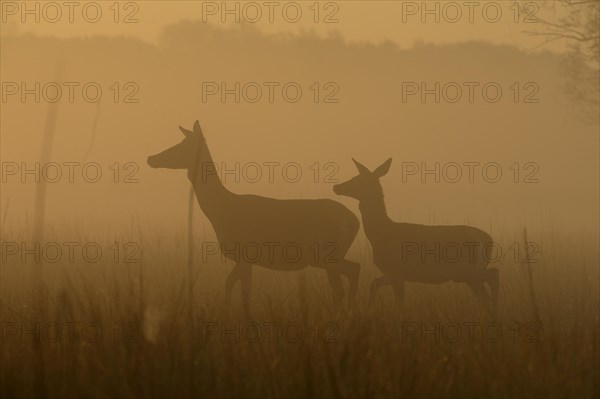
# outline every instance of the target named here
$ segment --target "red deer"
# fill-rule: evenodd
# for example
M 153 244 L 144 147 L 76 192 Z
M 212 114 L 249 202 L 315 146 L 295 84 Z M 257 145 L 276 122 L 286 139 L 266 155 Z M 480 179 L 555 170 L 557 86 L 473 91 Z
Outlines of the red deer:
M 375 266 L 384 274 L 371 282 L 369 304 L 373 302 L 377 291 L 381 286 L 390 285 L 394 288 L 397 299 L 401 302 L 404 295 L 404 282 L 409 281 L 436 284 L 452 281 L 466 283 L 484 305 L 489 306 L 490 299 L 494 310 L 497 306 L 499 286 L 499 274 L 496 268 L 487 268 L 493 243 L 492 238 L 485 232 L 476 228 L 464 225 L 452 226 L 433 226 L 394 222 L 388 217 L 385 206 L 382 186 L 379 179 L 388 173 L 392 161 L 391 158 L 371 172 L 365 166 L 353 159 L 359 174 L 352 179 L 334 186 L 334 192 L 339 195 L 349 196 L 358 200 L 365 233 L 372 247 Z M 485 283 L 490 287 L 490 293 L 486 290 Z
M 328 199 L 293 199 L 287 200 L 270 198 L 254 195 L 241 195 L 231 192 L 222 184 L 198 121 L 196 121 L 192 131 L 179 127 L 185 137 L 180 143 L 158 154 L 148 157 L 148 165 L 155 168 L 185 169 L 194 189 L 198 204 L 213 226 L 223 255 L 237 264 L 226 280 L 225 295 L 229 303 L 234 284 L 240 280 L 245 311 L 249 313 L 249 302 L 251 290 L 251 265 L 255 264 L 271 269 L 284 271 L 299 270 L 311 265 L 326 270 L 337 303 L 345 294 L 340 276 L 345 276 L 349 281 L 349 297 L 354 298 L 357 291 L 360 265 L 344 258 L 354 240 L 360 225 L 358 218 L 342 204 Z M 240 249 L 250 247 L 262 249 L 247 256 Z

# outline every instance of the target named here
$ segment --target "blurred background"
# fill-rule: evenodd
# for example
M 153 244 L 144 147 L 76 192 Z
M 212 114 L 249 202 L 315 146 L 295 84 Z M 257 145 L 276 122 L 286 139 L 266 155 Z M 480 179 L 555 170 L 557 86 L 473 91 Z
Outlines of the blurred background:
M 224 180 L 231 191 L 284 198 L 335 198 L 331 186 L 356 174 L 351 156 L 373 168 L 392 156 L 392 171 L 382 180 L 389 214 L 394 220 L 430 224 L 470 224 L 485 228 L 551 224 L 558 230 L 598 232 L 598 89 L 597 26 L 592 26 L 593 13 L 582 13 L 582 7 L 560 2 L 483 2 L 469 6 L 459 2 L 297 2 L 266 5 L 260 2 L 126 2 L 69 8 L 4 1 L 2 31 L 2 225 L 10 230 L 32 221 L 37 178 L 45 182 L 46 221 L 52 225 L 104 230 L 130 228 L 132 217 L 168 232 L 184 224 L 189 184 L 184 171 L 152 170 L 144 163 L 147 157 L 181 141 L 178 125 L 190 128 L 199 119 L 216 162 L 232 172 Z M 572 37 L 571 26 L 594 39 L 589 43 Z M 55 132 L 45 139 L 50 114 L 55 113 Z M 340 197 L 336 198 L 357 211 L 356 202 Z M 95 183 L 86 182 L 83 175 L 93 180 L 98 170 L 103 174 Z M 269 180 L 268 162 L 275 162 L 273 178 Z M 73 164 L 74 180 L 69 183 L 69 161 Z M 440 175 L 420 173 L 437 168 Z M 262 166 L 256 179 L 256 163 Z
M 474 397 L 598 397 L 599 120 L 599 0 L 559 1 L 295 1 L 276 2 L 126 1 L 76 2 L 0 1 L 1 136 L 0 247 L 0 396 L 5 397 Z M 382 273 L 373 262 L 368 240 L 361 229 L 347 258 L 362 263 L 358 301 L 336 306 L 324 271 L 313 268 L 287 273 L 253 267 L 252 323 L 242 314 L 239 287 L 229 307 L 222 298 L 232 264 L 217 255 L 207 258 L 204 244 L 215 241 L 214 230 L 191 196 L 185 170 L 151 169 L 146 158 L 182 141 L 179 125 L 190 130 L 198 119 L 223 182 L 231 191 L 280 198 L 327 198 L 340 201 L 359 216 L 358 201 L 333 194 L 333 185 L 357 175 L 352 157 L 373 169 L 392 157 L 391 171 L 381 179 L 388 215 L 395 221 L 432 225 L 467 224 L 488 231 L 504 252 L 500 261 L 490 265 L 500 271 L 500 308 L 492 318 L 465 284 L 408 284 L 405 305 L 395 302 L 391 289 L 382 289 L 372 309 L 365 304 L 370 283 Z M 305 334 L 302 340 L 223 339 L 223 331 L 239 331 L 255 322 L 297 325 Z M 493 326 L 502 337 L 469 339 L 467 325 Z M 82 327 L 91 324 L 104 333 L 98 341 L 82 339 Z M 78 336 L 67 343 L 65 326 L 76 324 Z M 406 341 L 405 326 L 427 330 Z M 57 342 L 44 335 L 49 328 L 64 332 Z M 447 339 L 448 325 L 464 334 L 457 340 Z M 209 341 L 204 326 L 221 328 Z M 333 341 L 329 333 L 310 335 L 333 325 Z M 76 243 L 74 260 L 67 252 Z M 103 254 L 93 260 L 95 247 Z

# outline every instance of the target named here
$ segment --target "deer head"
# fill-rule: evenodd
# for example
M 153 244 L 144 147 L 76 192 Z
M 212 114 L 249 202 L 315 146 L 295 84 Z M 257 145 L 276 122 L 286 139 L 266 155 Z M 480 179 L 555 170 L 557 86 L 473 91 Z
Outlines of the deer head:
M 180 126 L 179 128 L 185 137 L 181 142 L 167 149 L 160 153 L 148 157 L 147 162 L 150 167 L 155 168 L 184 169 L 190 170 L 196 168 L 200 161 L 199 159 L 206 145 L 203 134 L 198 121 L 196 121 L 193 127 L 193 131 L 188 130 Z
M 390 158 L 372 172 L 363 165 L 354 159 L 353 160 L 359 173 L 358 175 L 345 182 L 336 185 L 332 188 L 336 194 L 347 196 L 357 199 L 360 201 L 372 198 L 381 197 L 383 194 L 382 187 L 379 180 L 381 177 L 388 173 L 392 159 Z

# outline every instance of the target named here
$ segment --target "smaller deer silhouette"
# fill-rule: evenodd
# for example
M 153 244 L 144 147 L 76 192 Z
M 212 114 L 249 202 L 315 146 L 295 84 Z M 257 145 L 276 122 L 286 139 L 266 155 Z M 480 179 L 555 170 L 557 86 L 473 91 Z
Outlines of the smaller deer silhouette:
M 225 294 L 228 303 L 234 286 L 240 280 L 245 311 L 249 313 L 252 268 L 253 264 L 275 270 L 290 271 L 312 266 L 325 270 L 333 290 L 334 297 L 338 303 L 344 294 L 341 276 L 345 276 L 349 281 L 350 299 L 356 296 L 360 269 L 360 265 L 344 258 L 354 240 L 359 228 L 358 218 L 348 209 L 338 202 L 327 199 L 304 200 L 296 199 L 283 200 L 253 195 L 241 195 L 231 192 L 222 184 L 198 121 L 196 121 L 192 130 L 179 127 L 185 138 L 176 145 L 148 158 L 148 163 L 152 168 L 186 169 L 188 178 L 193 186 L 198 203 L 214 228 L 222 254 L 236 264 L 226 281 Z
M 495 310 L 497 306 L 499 286 L 499 274 L 497 269 L 488 267 L 493 243 L 492 238 L 485 232 L 476 228 L 462 225 L 454 226 L 433 226 L 394 222 L 387 215 L 384 201 L 383 190 L 379 179 L 388 173 L 392 159 L 390 158 L 372 172 L 353 158 L 359 174 L 348 181 L 335 185 L 333 189 L 336 194 L 352 197 L 358 200 L 365 233 L 372 247 L 375 264 L 384 275 L 371 282 L 369 304 L 370 307 L 379 288 L 388 285 L 392 286 L 400 303 L 404 299 L 404 281 L 438 284 L 451 281 L 466 283 L 485 306 L 489 309 Z M 489 294 L 485 284 L 490 288 Z

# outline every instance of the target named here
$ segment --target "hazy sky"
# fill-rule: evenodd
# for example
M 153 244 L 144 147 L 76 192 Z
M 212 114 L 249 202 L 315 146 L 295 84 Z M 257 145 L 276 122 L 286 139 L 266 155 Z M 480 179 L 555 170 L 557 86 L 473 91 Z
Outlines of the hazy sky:
M 383 48 L 350 47 L 336 41 L 308 40 L 298 36 L 290 40 L 203 28 L 202 23 L 243 27 L 234 20 L 262 20 L 250 26 L 272 34 L 312 31 L 320 35 L 336 34 L 351 42 L 381 43 L 387 40 L 406 48 L 416 43 L 449 44 L 477 40 L 489 43 L 506 44 L 521 50 L 534 49 L 544 38 L 529 36 L 522 31 L 543 29 L 543 23 L 526 23 L 513 2 L 399 2 L 395 1 L 297 2 L 226 2 L 229 13 L 223 14 L 224 2 L 171 1 L 119 2 L 83 2 L 69 13 L 68 2 L 1 2 L 2 34 L 24 33 L 69 38 L 63 42 L 18 37 L 2 41 L 2 81 L 43 82 L 53 78 L 57 58 L 68 53 L 67 81 L 99 83 L 106 93 L 100 105 L 78 96 L 77 102 L 61 101 L 57 131 L 51 157 L 59 162 L 85 159 L 107 165 L 134 163 L 140 170 L 140 185 L 67 184 L 50 186 L 48 217 L 114 227 L 118 222 L 130 227 L 130 215 L 142 214 L 177 227 L 185 217 L 189 186 L 184 173 L 149 169 L 146 158 L 182 140 L 177 125 L 188 126 L 200 118 L 217 160 L 224 162 L 302 161 L 306 164 L 334 162 L 339 168 L 341 180 L 351 177 L 356 171 L 350 159 L 353 155 L 372 168 L 392 156 L 394 170 L 385 183 L 390 213 L 405 221 L 427 224 L 430 215 L 437 215 L 437 223 L 523 223 L 524 218 L 545 218 L 547 214 L 576 226 L 594 223 L 597 207 L 597 174 L 586 165 L 597 165 L 597 126 L 582 126 L 575 112 L 581 108 L 564 90 L 567 79 L 561 57 L 475 43 L 440 48 L 424 47 L 399 52 Z M 399 177 L 403 162 L 497 162 L 506 167 L 533 163 L 540 166 L 543 184 L 522 186 L 516 183 L 471 185 L 403 183 Z M 14 96 L 2 106 L 2 154 L 6 161 L 38 160 L 48 104 Z M 203 99 L 203 83 L 245 84 L 275 81 L 281 83 L 298 82 L 309 94 L 317 81 L 339 90 L 339 102 L 327 103 L 308 94 L 298 104 L 284 101 L 234 102 Z M 475 82 L 482 88 L 493 82 L 505 93 L 500 102 L 485 101 L 479 89 L 476 101 L 441 101 L 403 101 L 403 83 L 455 87 L 458 82 Z M 233 191 L 287 198 L 336 198 L 329 184 L 312 184 L 307 180 L 304 185 L 234 183 Z M 11 197 L 11 224 L 28 215 L 35 185 L 12 182 L 11 191 L 3 190 L 2 202 Z M 129 40 L 77 40 L 91 36 L 129 36 L 157 43 L 161 30 L 185 20 L 196 22 L 174 27 L 160 48 Z M 130 82 L 139 93 L 139 104 L 114 99 L 114 82 L 124 89 Z M 549 15 L 553 10 L 545 6 L 536 12 Z M 97 120 L 98 132 L 90 134 Z
M 527 35 L 527 31 L 543 31 L 543 27 L 534 17 L 538 16 L 553 21 L 560 12 L 551 5 L 555 2 L 475 1 L 365 1 L 316 2 L 311 0 L 294 2 L 254 1 L 237 2 L 159 1 L 118 2 L 108 1 L 90 2 L 86 5 L 69 6 L 67 2 L 31 2 L 24 7 L 24 2 L 2 1 L 2 29 L 4 34 L 15 32 L 65 37 L 93 35 L 127 35 L 155 42 L 159 36 L 161 29 L 184 19 L 222 25 L 241 25 L 245 21 L 263 31 L 271 33 L 311 31 L 319 35 L 338 34 L 349 41 L 378 43 L 388 40 L 404 47 L 411 47 L 416 41 L 437 44 L 476 40 L 515 45 L 522 49 L 536 49 L 543 41 L 543 37 Z M 542 48 L 560 49 L 560 43 Z M 524 8 L 519 11 L 517 4 Z

